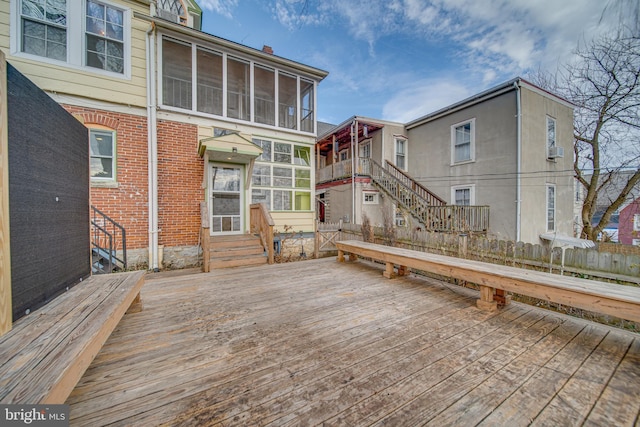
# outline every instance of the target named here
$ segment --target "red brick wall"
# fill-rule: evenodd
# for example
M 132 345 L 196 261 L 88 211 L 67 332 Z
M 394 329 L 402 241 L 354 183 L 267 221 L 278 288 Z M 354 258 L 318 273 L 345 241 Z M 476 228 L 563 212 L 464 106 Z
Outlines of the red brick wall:
M 94 124 L 105 126 L 116 131 L 116 171 L 118 184 L 117 188 L 109 188 L 91 187 L 91 203 L 106 214 L 125 227 L 127 234 L 127 249 L 148 248 L 148 189 L 147 134 L 146 117 L 64 105 L 65 109 L 80 119 L 88 127 Z
M 200 201 L 204 200 L 202 185 L 203 179 L 203 160 L 199 156 L 197 150 L 197 126 L 182 123 L 163 120 L 158 120 L 158 143 L 159 231 L 159 244 L 169 247 L 176 246 L 194 246 L 198 244 L 200 221 Z

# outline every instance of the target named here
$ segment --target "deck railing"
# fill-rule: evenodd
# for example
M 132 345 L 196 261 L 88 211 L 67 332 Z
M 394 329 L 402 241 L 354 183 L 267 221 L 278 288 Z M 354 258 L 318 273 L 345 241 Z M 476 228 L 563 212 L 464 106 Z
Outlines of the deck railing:
M 257 234 L 260 238 L 262 245 L 267 252 L 269 265 L 274 263 L 274 226 L 275 224 L 266 206 L 264 203 L 250 204 L 250 229 L 252 234 Z

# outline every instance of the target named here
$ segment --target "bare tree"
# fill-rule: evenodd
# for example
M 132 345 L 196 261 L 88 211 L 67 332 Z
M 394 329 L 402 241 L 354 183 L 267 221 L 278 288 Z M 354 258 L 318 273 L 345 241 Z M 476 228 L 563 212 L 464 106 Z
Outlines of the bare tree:
M 595 241 L 609 222 L 613 214 L 626 202 L 640 195 L 638 191 L 640 179 L 640 35 L 627 27 L 621 27 L 618 31 L 601 37 L 575 52 L 577 60 L 565 66 L 563 70 L 555 75 L 539 73 L 533 77 L 534 82 L 565 97 L 575 105 L 574 132 L 574 172 L 584 191 L 584 198 L 581 215 L 582 225 L 581 237 Z

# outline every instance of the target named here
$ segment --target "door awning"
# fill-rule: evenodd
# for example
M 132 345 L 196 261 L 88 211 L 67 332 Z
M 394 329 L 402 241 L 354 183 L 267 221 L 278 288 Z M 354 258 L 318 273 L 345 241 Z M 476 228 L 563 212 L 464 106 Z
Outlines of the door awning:
M 225 135 L 204 138 L 199 141 L 198 150 L 200 157 L 204 157 L 206 151 L 210 160 L 220 162 L 243 164 L 249 164 L 263 153 L 263 149 L 246 138 L 237 133 L 230 133 Z

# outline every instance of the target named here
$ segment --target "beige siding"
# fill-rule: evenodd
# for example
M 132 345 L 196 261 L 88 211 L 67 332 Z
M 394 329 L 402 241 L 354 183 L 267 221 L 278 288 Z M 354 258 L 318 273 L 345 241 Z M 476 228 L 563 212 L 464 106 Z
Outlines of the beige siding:
M 89 93 L 91 98 L 107 102 L 142 107 L 146 107 L 146 88 L 145 41 L 146 34 L 149 24 L 131 17 L 131 79 L 113 77 L 89 70 L 72 67 L 54 65 L 25 58 L 19 55 L 13 56 L 7 54 L 7 60 L 43 90 L 67 95 L 84 97 Z M 10 3 L 6 0 L 1 0 L 0 5 L 0 19 L 2 31 L 0 35 L 0 47 L 9 54 L 9 19 Z M 127 2 L 121 4 L 132 9 L 131 16 L 134 11 L 148 13 L 148 7 Z
M 285 232 L 285 228 L 291 227 L 290 232 L 313 232 L 315 225 L 315 212 L 270 212 L 275 223 L 276 232 Z

